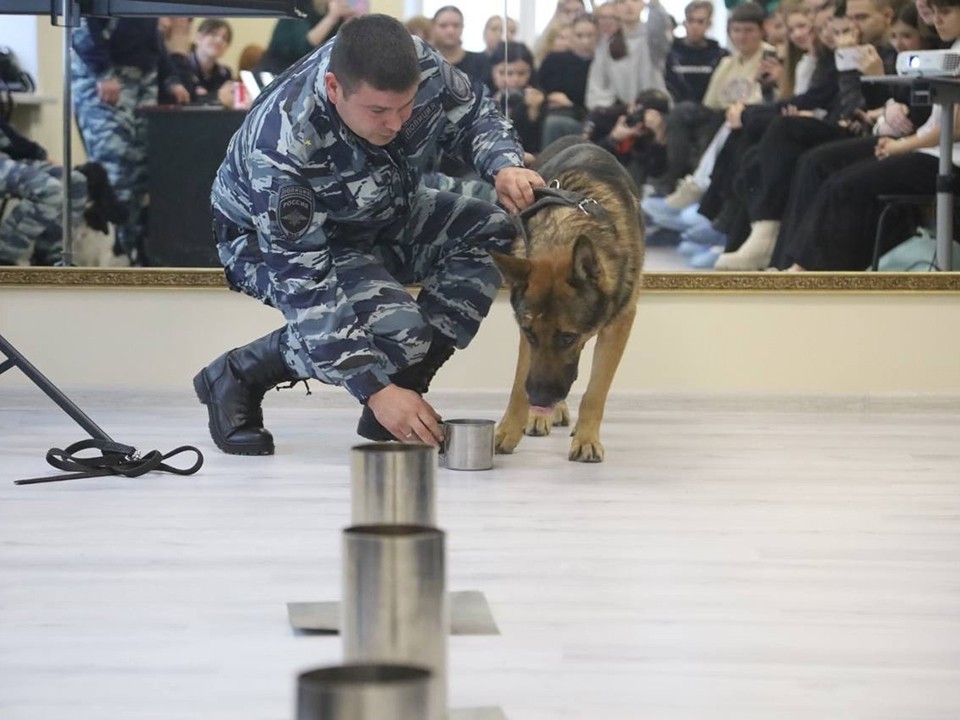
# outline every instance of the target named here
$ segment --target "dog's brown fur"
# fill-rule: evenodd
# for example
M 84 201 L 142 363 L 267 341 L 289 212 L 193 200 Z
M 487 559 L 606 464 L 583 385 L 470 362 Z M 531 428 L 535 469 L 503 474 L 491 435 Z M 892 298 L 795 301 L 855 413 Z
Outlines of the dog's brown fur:
M 493 254 L 511 289 L 511 302 L 521 331 L 518 363 L 509 403 L 496 432 L 496 452 L 512 454 L 525 431 L 529 435 L 547 435 L 552 425 L 569 425 L 569 415 L 565 399 L 576 377 L 580 355 L 587 340 L 597 335 L 591 377 L 580 405 L 568 459 L 583 462 L 602 462 L 605 453 L 599 434 L 606 398 L 632 328 L 641 281 L 644 243 L 637 186 L 610 154 L 590 144 L 575 144 L 555 153 L 540 169 L 545 181 L 559 180 L 561 187 L 598 201 L 606 211 L 606 218 L 589 215 L 577 208 L 550 205 L 528 219 L 529 256 L 522 237 L 515 242 L 512 255 Z M 539 406 L 540 412 L 531 411 L 531 406 Z

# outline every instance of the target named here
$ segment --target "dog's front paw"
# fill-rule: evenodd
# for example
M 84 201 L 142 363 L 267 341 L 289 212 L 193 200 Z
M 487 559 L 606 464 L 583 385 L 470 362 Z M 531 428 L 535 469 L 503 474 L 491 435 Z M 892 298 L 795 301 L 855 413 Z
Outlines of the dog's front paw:
M 541 413 L 530 411 L 528 415 L 527 421 L 524 432 L 529 436 L 546 436 L 550 434 L 553 425 L 554 413 Z
M 512 454 L 522 438 L 523 434 L 523 429 L 518 430 L 514 429 L 503 423 L 496 428 L 495 439 L 495 454 Z
M 574 435 L 568 458 L 571 461 L 590 463 L 598 463 L 603 461 L 604 457 L 604 446 L 600 441 L 598 436 L 586 437 L 587 436 Z
M 553 426 L 560 426 L 565 427 L 570 425 L 570 420 L 571 418 L 568 406 L 566 401 L 562 401 L 554 407 L 554 410 L 552 422 Z

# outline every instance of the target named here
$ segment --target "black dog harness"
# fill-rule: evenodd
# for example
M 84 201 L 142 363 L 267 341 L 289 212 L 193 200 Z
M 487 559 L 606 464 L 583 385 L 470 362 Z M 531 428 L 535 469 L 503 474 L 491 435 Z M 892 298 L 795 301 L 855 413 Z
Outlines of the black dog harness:
M 547 187 L 533 189 L 535 202 L 514 216 L 518 231 L 523 238 L 526 254 L 530 256 L 531 246 L 526 227 L 526 221 L 541 210 L 551 206 L 559 206 L 576 208 L 587 215 L 603 219 L 609 217 L 607 211 L 598 201 L 576 192 L 562 189 L 559 179 L 553 179 Z

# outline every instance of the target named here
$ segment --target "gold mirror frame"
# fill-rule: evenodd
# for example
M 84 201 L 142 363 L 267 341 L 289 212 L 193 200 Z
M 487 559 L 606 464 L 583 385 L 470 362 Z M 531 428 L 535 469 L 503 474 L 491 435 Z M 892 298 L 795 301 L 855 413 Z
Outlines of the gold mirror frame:
M 760 272 L 744 273 L 644 272 L 644 289 L 649 292 L 786 292 L 807 291 L 830 292 L 888 292 L 897 291 L 939 293 L 960 291 L 960 273 L 923 272 L 919 273 L 881 273 L 861 272 L 839 273 L 806 273 Z M 145 288 L 226 288 L 222 270 L 214 269 L 127 268 L 121 269 L 32 267 L 28 268 L 0 268 L 0 287 Z

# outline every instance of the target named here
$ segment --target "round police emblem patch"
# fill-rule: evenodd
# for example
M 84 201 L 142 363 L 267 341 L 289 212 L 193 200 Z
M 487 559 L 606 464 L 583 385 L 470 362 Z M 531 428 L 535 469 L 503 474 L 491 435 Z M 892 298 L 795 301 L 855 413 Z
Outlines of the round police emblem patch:
M 441 63 L 441 73 L 446 87 L 451 96 L 459 103 L 465 103 L 471 99 L 472 93 L 471 84 L 469 78 L 460 70 L 446 63 Z
M 315 197 L 312 189 L 294 185 L 289 185 L 280 189 L 278 197 L 277 222 L 281 230 L 287 238 L 294 240 L 299 239 L 305 233 L 309 226 L 314 213 Z

